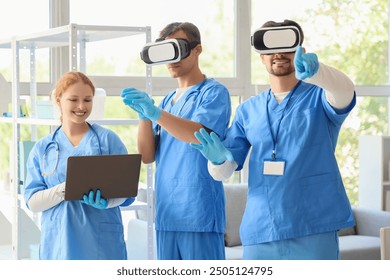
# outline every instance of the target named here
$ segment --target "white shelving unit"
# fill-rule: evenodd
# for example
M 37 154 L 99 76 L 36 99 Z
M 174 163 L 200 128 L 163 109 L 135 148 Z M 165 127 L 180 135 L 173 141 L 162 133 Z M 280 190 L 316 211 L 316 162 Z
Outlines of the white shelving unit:
M 359 206 L 380 210 L 390 211 L 390 151 L 390 136 L 364 135 L 359 138 Z
M 11 49 L 13 62 L 12 91 L 12 117 L 0 117 L 0 123 L 12 123 L 12 139 L 11 156 L 14 160 L 10 163 L 12 181 L 10 195 L 13 207 L 12 228 L 12 259 L 19 259 L 28 258 L 29 245 L 33 243 L 28 237 L 28 232 L 32 229 L 26 229 L 26 218 L 23 212 L 23 203 L 19 191 L 20 184 L 19 171 L 19 148 L 17 144 L 20 140 L 20 125 L 30 125 L 34 128 L 39 125 L 46 125 L 54 128 L 59 125 L 59 120 L 53 119 L 42 119 L 36 118 L 37 107 L 36 105 L 38 84 L 35 78 L 36 62 L 35 51 L 40 48 L 55 48 L 68 47 L 69 68 L 65 71 L 81 71 L 86 73 L 86 47 L 88 43 L 137 35 L 145 35 L 145 42 L 151 42 L 151 29 L 148 25 L 144 27 L 112 26 L 80 25 L 71 24 L 28 35 L 15 37 L 0 41 L 0 48 Z M 20 53 L 21 49 L 30 51 L 30 69 L 29 96 L 31 100 L 31 118 L 19 117 L 21 89 L 20 74 Z M 148 203 L 144 204 L 138 202 L 131 206 L 122 209 L 123 211 L 132 210 L 146 210 L 148 214 L 148 258 L 153 260 L 153 203 L 153 180 L 151 164 L 147 170 Z M 138 125 L 138 120 L 116 119 L 104 119 L 90 121 L 104 125 Z M 151 66 L 146 66 L 146 91 L 151 93 Z M 32 129 L 32 140 L 36 140 L 36 130 Z M 50 68 L 51 72 L 60 70 Z

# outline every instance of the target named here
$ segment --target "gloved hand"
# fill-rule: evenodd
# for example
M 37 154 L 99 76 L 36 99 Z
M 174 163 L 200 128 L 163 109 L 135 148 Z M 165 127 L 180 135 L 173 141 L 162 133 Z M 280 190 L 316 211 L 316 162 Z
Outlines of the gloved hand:
M 122 90 L 121 95 L 123 102 L 134 110 L 139 113 L 140 119 L 149 119 L 155 121 L 161 117 L 162 111 L 161 109 L 154 105 L 154 100 L 148 96 L 148 94 L 142 91 L 140 91 L 134 88 L 126 88 Z
M 230 161 L 234 161 L 233 157 L 230 151 L 226 149 L 217 135 L 212 131 L 209 135 L 204 128 L 201 128 L 199 132 L 195 132 L 194 134 L 197 139 L 201 144 L 191 143 L 190 146 L 199 150 L 203 155 L 206 158 L 210 161 L 215 165 L 221 164 L 227 160 Z
M 296 51 L 294 60 L 295 68 L 295 75 L 297 79 L 302 80 L 312 77 L 317 72 L 319 68 L 319 64 L 317 55 L 313 53 L 303 53 L 302 47 L 300 46 L 299 45 Z
M 98 209 L 106 209 L 108 206 L 108 202 L 106 198 L 101 197 L 101 193 L 99 189 L 96 192 L 96 198 L 93 190 L 90 191 L 88 195 L 84 194 L 83 198 L 81 201 L 81 202 Z
M 125 105 L 127 105 L 132 109 L 138 113 L 140 120 L 147 120 L 149 119 L 142 114 L 142 109 L 139 105 L 131 103 L 131 98 L 137 98 L 137 96 L 130 95 L 129 91 L 132 89 L 130 88 L 126 88 L 122 90 L 121 96 L 123 101 Z M 141 97 L 143 94 L 148 95 L 145 93 L 140 91 L 138 97 Z M 128 97 L 129 94 L 130 96 Z M 154 104 L 154 99 L 153 102 Z

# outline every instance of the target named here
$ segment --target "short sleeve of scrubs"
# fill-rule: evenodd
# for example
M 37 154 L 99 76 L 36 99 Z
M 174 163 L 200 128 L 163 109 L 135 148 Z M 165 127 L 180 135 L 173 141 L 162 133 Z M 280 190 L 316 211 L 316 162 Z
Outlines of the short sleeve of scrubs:
M 26 180 L 25 182 L 24 199 L 27 206 L 27 203 L 33 194 L 39 191 L 47 189 L 47 186 L 42 175 L 41 165 L 41 161 L 47 144 L 51 138 L 51 135 L 47 136 L 36 143 L 30 153 L 26 164 L 27 172 Z M 49 158 L 50 161 L 55 160 Z
M 352 109 L 355 107 L 356 103 L 356 92 L 354 92 L 354 95 L 352 100 L 350 104 L 346 108 L 339 110 L 341 109 L 336 109 L 332 107 L 326 99 L 326 95 L 324 93 L 322 96 L 322 102 L 326 113 L 328 118 L 337 126 L 341 126 L 344 121 Z
M 216 133 L 221 137 L 225 136 L 226 127 L 229 121 L 230 116 L 231 112 L 231 105 L 229 93 L 226 87 L 212 79 L 208 79 L 207 83 L 200 90 L 200 95 L 197 99 L 197 108 L 191 118 L 192 121 L 200 123 L 204 126 L 212 130 Z
M 247 139 L 244 124 L 244 117 L 242 113 L 241 107 L 240 105 L 236 111 L 236 114 L 232 123 L 232 124 L 227 131 L 226 139 L 223 142 L 226 148 L 229 149 L 232 154 L 235 161 L 238 165 L 237 170 L 241 170 L 243 166 L 251 145 Z M 233 136 L 235 137 L 230 137 Z

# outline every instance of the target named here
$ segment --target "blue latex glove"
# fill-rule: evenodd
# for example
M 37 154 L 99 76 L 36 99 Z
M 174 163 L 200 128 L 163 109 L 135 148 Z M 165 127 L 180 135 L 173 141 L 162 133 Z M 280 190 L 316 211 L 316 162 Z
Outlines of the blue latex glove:
M 138 112 L 141 119 L 149 119 L 155 121 L 161 117 L 162 111 L 161 109 L 154 105 L 154 99 L 150 98 L 148 94 L 144 92 L 134 88 L 126 88 L 122 90 L 121 95 L 123 102 L 137 112 Z
M 150 120 L 142 114 L 142 109 L 139 105 L 135 104 L 134 104 L 130 101 L 134 98 L 140 98 L 144 95 L 148 95 L 145 93 L 140 91 L 139 94 L 133 95 L 132 90 L 132 88 L 126 88 L 122 90 L 121 96 L 123 101 L 125 105 L 127 105 L 132 109 L 138 113 L 140 120 Z
M 201 144 L 191 143 L 190 146 L 199 150 L 203 155 L 206 158 L 214 164 L 217 165 L 221 164 L 227 160 L 230 161 L 234 161 L 233 157 L 230 151 L 225 148 L 225 147 L 217 135 L 212 131 L 209 135 L 204 128 L 201 128 L 199 132 L 195 132 L 194 134 L 197 139 Z
M 299 46 L 296 51 L 294 60 L 295 68 L 295 75 L 297 79 L 302 80 L 312 77 L 317 72 L 319 68 L 319 64 L 317 55 L 313 53 L 303 53 L 302 47 L 300 46 Z
M 88 197 L 85 193 L 81 202 L 83 203 L 96 208 L 99 209 L 106 209 L 108 205 L 108 200 L 102 197 L 101 198 L 101 194 L 100 190 L 97 190 L 96 193 L 96 198 L 93 190 L 91 190 L 88 195 Z

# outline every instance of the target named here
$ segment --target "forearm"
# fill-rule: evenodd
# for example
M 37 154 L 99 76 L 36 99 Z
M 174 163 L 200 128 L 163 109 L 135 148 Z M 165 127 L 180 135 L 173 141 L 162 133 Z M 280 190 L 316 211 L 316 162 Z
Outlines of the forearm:
M 55 186 L 51 188 L 39 191 L 33 194 L 29 200 L 27 204 L 29 209 L 33 212 L 42 212 L 47 210 L 57 205 L 63 201 L 64 199 L 65 183 L 61 183 L 61 184 Z
M 238 166 L 236 162 L 229 161 L 225 161 L 225 162 L 219 165 L 216 165 L 212 164 L 209 160 L 208 165 L 208 170 L 210 174 L 215 180 L 220 181 L 224 181 L 230 178 L 237 167 Z
M 305 79 L 305 83 L 306 82 L 317 85 L 325 90 L 326 98 L 329 103 L 333 107 L 337 109 L 343 109 L 349 106 L 353 99 L 354 93 L 354 85 L 351 79 L 346 75 L 342 72 L 334 68 L 321 63 L 320 63 L 318 71 L 313 77 Z
M 148 120 L 141 120 L 139 124 L 138 131 L 138 138 L 137 143 L 138 147 L 138 151 L 142 156 L 142 161 L 145 163 L 150 163 L 154 161 L 155 157 L 155 138 L 152 126 L 152 122 Z
M 161 116 L 157 121 L 167 132 L 176 138 L 184 142 L 189 143 L 199 143 L 195 136 L 194 137 L 194 132 L 199 131 L 203 126 L 199 123 L 193 121 L 178 117 L 164 111 L 163 110 Z

